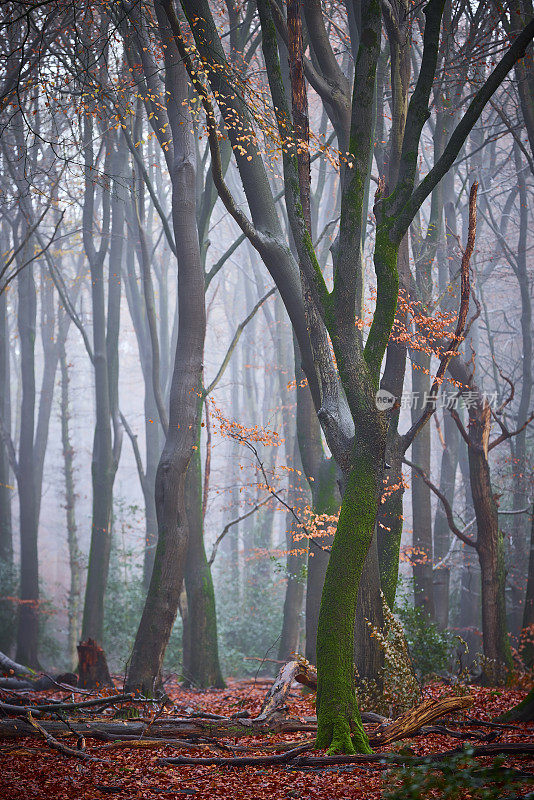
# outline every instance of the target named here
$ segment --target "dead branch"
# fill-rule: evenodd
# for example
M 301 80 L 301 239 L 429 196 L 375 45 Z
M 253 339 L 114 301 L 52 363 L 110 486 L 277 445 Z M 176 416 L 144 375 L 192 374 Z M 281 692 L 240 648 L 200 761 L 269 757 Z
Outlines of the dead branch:
M 446 515 L 447 520 L 450 530 L 463 542 L 472 547 L 476 547 L 476 542 L 464 534 L 467 527 L 462 531 L 455 524 L 451 505 L 445 496 L 433 482 L 428 477 L 422 468 L 404 457 L 403 463 L 415 470 L 424 482 L 439 499 L 441 502 Z
M 34 720 L 34 719 L 30 711 L 25 717 L 21 717 L 22 720 L 28 722 L 45 740 L 49 746 L 66 756 L 78 758 L 82 760 L 102 763 L 106 763 L 104 760 L 89 754 L 81 749 L 73 749 L 63 745 Z
M 309 749 L 307 744 L 281 755 L 275 755 L 263 757 L 204 758 L 182 757 L 157 759 L 159 764 L 243 767 L 252 766 L 272 766 L 291 762 L 291 767 L 319 767 L 342 764 L 355 764 L 374 763 L 388 769 L 393 764 L 410 764 L 414 765 L 425 764 L 431 761 L 440 762 L 464 752 L 464 747 L 435 753 L 425 757 L 415 757 L 387 753 L 367 755 L 359 754 L 351 755 L 318 756 L 312 757 L 299 755 L 298 750 Z M 470 754 L 475 757 L 481 756 L 505 754 L 514 755 L 530 755 L 534 753 L 534 743 L 519 744 L 507 743 L 498 743 L 478 746 L 470 748 Z
M 60 702 L 54 703 L 19 706 L 2 703 L 0 703 L 0 711 L 4 711 L 8 713 L 16 713 L 18 714 L 32 712 L 30 713 L 53 711 L 53 712 L 71 710 L 81 708 L 100 706 L 105 707 L 120 702 L 126 702 L 130 701 L 134 698 L 134 694 L 118 694 L 107 697 L 96 698 L 84 701 L 66 703 Z
M 292 749 L 284 753 L 265 756 L 257 756 L 253 757 L 243 756 L 231 757 L 189 758 L 185 757 L 165 758 L 158 759 L 158 763 L 167 764 L 192 764 L 215 765 L 245 767 L 250 766 L 266 766 L 280 764 L 284 764 L 292 760 L 303 752 L 312 749 L 313 744 L 305 744 Z
M 385 723 L 376 728 L 369 737 L 370 744 L 373 746 L 386 744 L 413 735 L 421 729 L 423 725 L 441 717 L 445 714 L 469 708 L 474 704 L 474 698 L 470 696 L 449 696 L 436 699 L 431 698 L 403 714 L 391 723 Z
M 211 566 L 214 560 L 220 543 L 232 526 L 242 521 L 257 511 L 262 506 L 272 498 L 268 496 L 262 500 L 246 512 L 227 523 L 217 538 L 213 546 L 211 554 L 208 563 Z
M 166 717 L 153 724 L 150 730 L 151 738 L 172 738 L 176 739 L 202 737 L 228 737 L 235 738 L 273 733 L 316 732 L 317 725 L 315 721 L 307 723 L 296 719 L 274 718 L 258 722 L 250 719 L 233 719 L 227 718 L 222 720 L 175 718 Z M 128 735 L 139 737 L 146 728 L 147 723 L 140 721 L 106 721 L 100 720 L 93 722 L 71 722 L 73 729 L 86 738 L 102 738 L 103 734 L 124 738 Z M 0 719 L 0 737 L 11 738 L 32 735 L 19 719 Z M 42 728 L 53 735 L 64 732 L 64 724 L 54 720 L 41 721 Z

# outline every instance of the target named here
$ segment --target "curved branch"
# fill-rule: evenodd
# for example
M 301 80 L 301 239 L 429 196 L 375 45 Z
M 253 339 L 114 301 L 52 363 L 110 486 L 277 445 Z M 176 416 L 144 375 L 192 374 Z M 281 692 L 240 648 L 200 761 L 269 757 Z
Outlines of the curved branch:
M 272 497 L 269 495 L 257 504 L 250 510 L 227 523 L 217 538 L 213 546 L 210 557 L 208 561 L 208 565 L 211 566 L 214 560 L 220 543 L 226 535 L 232 526 L 244 520 L 256 512 L 259 508 L 267 503 Z
M 225 181 L 219 144 L 217 125 L 214 110 L 205 87 L 200 80 L 197 72 L 194 68 L 189 54 L 183 39 L 177 14 L 171 0 L 162 0 L 161 5 L 167 17 L 177 49 L 183 61 L 193 86 L 200 98 L 206 115 L 206 122 L 211 158 L 211 168 L 214 183 L 221 199 L 227 210 L 250 241 L 254 244 L 261 246 L 263 240 L 259 233 L 249 219 L 240 209 L 236 203 L 228 186 Z
M 514 437 L 522 432 L 530 423 L 534 418 L 534 410 L 524 423 L 516 430 L 504 433 L 488 445 L 488 452 L 500 444 L 504 441 L 510 438 Z
M 422 468 L 405 458 L 403 458 L 403 463 L 415 470 L 424 482 L 440 500 L 444 509 L 450 530 L 463 542 L 471 547 L 476 548 L 477 543 L 464 534 L 466 532 L 460 530 L 455 524 L 452 509 L 449 502 L 445 496 L 428 477 Z
M 167 218 L 158 198 L 149 175 L 137 150 L 127 130 L 122 127 L 122 131 L 129 149 L 134 159 L 140 170 L 143 179 L 156 210 L 161 220 L 164 233 L 172 253 L 177 257 L 177 252 L 174 240 Z
M 202 396 L 207 397 L 213 390 L 222 376 L 230 360 L 232 354 L 238 342 L 245 327 L 252 319 L 259 309 L 267 299 L 277 291 L 277 287 L 272 287 L 262 298 L 261 297 L 247 316 L 238 326 L 219 369 L 215 377 L 204 392 Z
M 534 37 L 534 18 L 525 27 L 517 37 L 475 96 L 453 132 L 443 153 L 430 171 L 414 190 L 410 198 L 397 216 L 394 227 L 399 241 L 408 228 L 415 214 L 422 204 L 453 164 L 468 136 L 481 114 L 486 104 L 504 80 L 519 59 L 523 57 L 528 46 Z
M 455 332 L 440 360 L 439 366 L 430 391 L 430 398 L 434 397 L 439 388 L 443 376 L 453 356 L 457 351 L 464 338 L 464 331 L 469 307 L 470 289 L 470 277 L 469 272 L 470 260 L 474 250 L 476 233 L 476 200 L 478 188 L 478 182 L 474 182 L 471 188 L 469 202 L 469 221 L 467 245 L 462 257 L 461 270 L 461 294 L 460 305 Z M 420 417 L 403 437 L 404 453 L 408 449 L 416 435 L 436 410 L 436 403 L 429 399 Z

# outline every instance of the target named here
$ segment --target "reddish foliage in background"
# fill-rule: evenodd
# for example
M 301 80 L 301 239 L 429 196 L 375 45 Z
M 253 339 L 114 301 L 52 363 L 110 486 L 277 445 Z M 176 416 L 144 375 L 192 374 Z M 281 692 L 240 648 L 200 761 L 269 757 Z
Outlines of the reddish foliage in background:
M 83 798 L 89 800 L 113 796 L 126 799 L 179 798 L 188 796 L 213 800 L 232 798 L 283 800 L 287 798 L 357 800 L 379 800 L 384 782 L 383 773 L 369 765 L 364 768 L 326 769 L 311 772 L 282 767 L 236 769 L 224 767 L 193 766 L 162 766 L 157 764 L 157 758 L 182 753 L 164 746 L 148 750 L 123 750 L 101 751 L 102 743 L 87 738 L 86 752 L 106 757 L 111 764 L 79 762 L 50 750 L 41 739 L 29 738 L 17 740 L 1 740 L 0 795 L 4 800 L 68 800 Z M 255 685 L 253 681 L 229 682 L 228 689 L 199 692 L 182 690 L 175 680 L 166 683 L 166 690 L 176 705 L 173 710 L 165 710 L 163 714 L 189 713 L 193 710 L 228 715 L 247 710 L 254 716 L 259 712 L 266 690 L 265 681 Z M 521 700 L 525 692 L 507 689 L 494 690 L 477 687 L 468 688 L 477 700 L 469 715 L 487 722 Z M 407 740 L 416 756 L 457 747 L 460 742 L 445 735 L 432 734 Z M 308 717 L 314 714 L 314 695 L 303 695 L 298 691 L 290 694 L 289 713 L 291 717 Z M 534 723 L 503 731 L 502 742 L 533 740 Z M 252 746 L 302 738 L 301 734 L 280 734 L 267 737 L 248 737 L 239 739 L 239 744 Z M 449 686 L 436 683 L 424 688 L 424 696 L 438 696 L 452 691 Z M 186 751 L 186 755 L 221 755 L 220 750 L 203 748 Z M 530 768 L 525 759 L 510 759 L 505 763 L 523 770 Z M 65 693 L 40 692 L 37 699 L 42 702 L 45 696 L 65 699 Z M 403 745 L 397 741 L 383 750 L 398 751 Z M 62 742 L 72 747 L 76 744 L 71 734 Z M 234 738 L 220 741 L 235 744 Z M 480 759 L 480 763 L 489 763 L 491 759 Z

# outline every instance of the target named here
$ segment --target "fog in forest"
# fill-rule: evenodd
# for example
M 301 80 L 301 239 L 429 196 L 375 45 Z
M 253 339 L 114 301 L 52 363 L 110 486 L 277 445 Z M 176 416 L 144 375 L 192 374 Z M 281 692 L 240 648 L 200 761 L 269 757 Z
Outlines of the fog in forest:
M 149 695 L 171 673 L 192 689 L 223 685 L 226 678 L 274 674 L 295 652 L 327 672 L 319 641 L 345 608 L 356 616 L 352 651 L 358 680 L 389 682 L 384 646 L 394 624 L 403 629 L 415 674 L 449 678 L 462 670 L 502 683 L 507 670 L 532 668 L 534 654 L 534 529 L 532 519 L 532 314 L 534 202 L 534 84 L 529 39 L 512 51 L 527 20 L 487 3 L 445 3 L 433 63 L 428 12 L 388 3 L 379 23 L 354 14 L 357 3 L 302 3 L 300 30 L 290 3 L 9 3 L 3 5 L 0 32 L 0 652 L 20 665 L 57 674 L 78 669 L 78 643 L 92 639 L 103 649 L 110 671 Z M 335 533 L 341 552 L 322 591 Z M 490 86 L 489 74 L 509 51 L 511 61 Z M 334 595 L 342 605 L 327 612 Z

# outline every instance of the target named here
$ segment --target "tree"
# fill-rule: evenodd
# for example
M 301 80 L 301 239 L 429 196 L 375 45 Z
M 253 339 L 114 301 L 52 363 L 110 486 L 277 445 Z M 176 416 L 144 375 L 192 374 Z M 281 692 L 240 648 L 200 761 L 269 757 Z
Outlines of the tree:
M 316 407 L 329 445 L 344 474 L 344 489 L 340 515 L 323 589 L 318 636 L 318 745 L 337 750 L 368 749 L 356 705 L 352 681 L 353 627 L 359 579 L 372 538 L 380 494 L 387 433 L 386 419 L 375 405 L 381 365 L 394 320 L 398 289 L 397 256 L 399 245 L 418 209 L 451 165 L 486 102 L 527 46 L 534 32 L 529 26 L 517 39 L 475 97 L 431 172 L 415 187 L 418 142 L 428 114 L 428 105 L 436 65 L 443 4 L 431 1 L 425 10 L 424 48 L 419 76 L 409 106 L 402 144 L 399 174 L 387 197 L 380 190 L 374 207 L 377 220 L 374 260 L 377 279 L 377 305 L 366 344 L 353 323 L 362 285 L 361 238 L 365 192 L 369 174 L 374 86 L 380 47 L 381 12 L 376 4 L 362 4 L 360 40 L 356 62 L 348 161 L 342 179 L 340 236 L 334 272 L 334 289 L 329 292 L 316 259 L 304 218 L 298 174 L 297 145 L 279 66 L 277 37 L 269 3 L 259 2 L 263 50 L 279 134 L 282 141 L 286 208 L 304 279 L 303 289 L 304 307 L 288 296 L 289 287 L 294 285 L 295 266 L 280 238 L 278 224 L 269 212 L 269 192 L 254 142 L 248 110 L 241 94 L 231 84 L 227 62 L 207 3 L 182 2 L 202 63 L 226 124 L 252 217 L 252 223 L 236 208 L 217 167 L 217 138 L 211 102 L 182 45 L 181 52 L 207 113 L 215 181 L 225 205 L 267 263 L 294 322 L 305 308 L 314 364 L 307 372 Z M 179 48 L 182 36 L 173 6 L 164 4 Z M 310 346 L 300 324 L 294 325 L 304 357 Z M 338 370 L 334 371 L 330 350 L 321 345 L 328 331 Z

